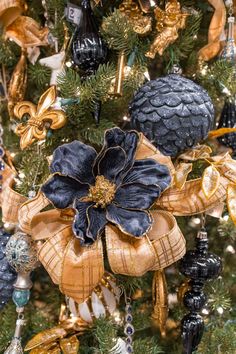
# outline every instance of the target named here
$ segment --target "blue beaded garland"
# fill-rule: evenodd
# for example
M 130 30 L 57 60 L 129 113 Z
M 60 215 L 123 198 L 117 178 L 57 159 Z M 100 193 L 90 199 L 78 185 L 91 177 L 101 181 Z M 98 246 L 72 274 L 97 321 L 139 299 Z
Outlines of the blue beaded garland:
M 5 165 L 3 161 L 0 161 L 0 171 L 3 171 L 5 169 Z

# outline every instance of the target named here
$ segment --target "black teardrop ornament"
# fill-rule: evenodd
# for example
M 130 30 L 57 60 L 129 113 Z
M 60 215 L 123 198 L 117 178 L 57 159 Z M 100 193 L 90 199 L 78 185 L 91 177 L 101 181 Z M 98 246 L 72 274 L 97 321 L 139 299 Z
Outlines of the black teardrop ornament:
M 88 76 L 95 73 L 99 65 L 105 62 L 107 54 L 107 47 L 102 38 L 99 32 L 99 29 L 93 12 L 90 4 L 90 0 L 82 0 L 81 4 L 81 8 L 82 12 L 80 23 L 75 32 L 72 41 L 72 58 L 74 62 L 82 72 L 83 71 L 87 77 Z

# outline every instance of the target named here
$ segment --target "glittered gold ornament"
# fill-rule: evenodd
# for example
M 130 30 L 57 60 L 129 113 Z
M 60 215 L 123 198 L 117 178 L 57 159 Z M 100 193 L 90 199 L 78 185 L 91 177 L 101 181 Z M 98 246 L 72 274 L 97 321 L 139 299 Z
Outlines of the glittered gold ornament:
M 16 105 L 14 109 L 14 113 L 15 117 L 21 120 L 25 114 L 29 114 L 29 120 L 25 123 L 21 123 L 17 126 L 16 130 L 16 134 L 21 137 L 20 142 L 21 149 L 25 148 L 37 140 L 44 140 L 46 137 L 47 129 L 58 129 L 64 126 L 66 122 L 66 117 L 65 113 L 61 110 L 50 108 L 55 103 L 56 99 L 56 90 L 55 85 L 46 90 L 40 98 L 37 106 L 30 102 L 26 101 L 20 102 Z
M 6 30 L 5 37 L 11 39 L 22 48 L 32 47 L 37 46 L 43 46 L 48 45 L 48 35 L 49 31 L 48 28 L 41 28 L 39 24 L 35 20 L 30 17 L 24 16 L 19 16 L 14 22 L 7 26 Z
M 170 0 L 166 2 L 165 8 L 165 12 L 159 7 L 157 6 L 154 11 L 155 16 L 157 24 L 156 29 L 158 33 L 154 41 L 151 45 L 150 50 L 146 54 L 147 57 L 154 58 L 157 53 L 161 56 L 166 48 L 171 44 L 177 40 L 178 36 L 178 30 L 185 28 L 187 18 L 188 14 L 181 11 L 180 3 L 176 0 Z
M 26 51 L 22 50 L 20 59 L 17 64 L 12 74 L 8 89 L 8 111 L 11 118 L 13 117 L 14 113 L 13 114 L 14 106 L 15 106 L 17 102 L 22 101 L 24 98 L 25 93 L 27 84 L 27 64 Z
M 21 15 L 24 10 L 26 10 L 27 6 L 24 0 L 1 0 L 0 3 L 0 23 L 3 28 L 7 27 L 7 26 L 13 22 Z
M 142 12 L 137 4 L 132 0 L 123 0 L 119 7 L 120 12 L 127 17 L 133 28 L 134 32 L 139 33 L 137 34 L 144 35 L 151 31 L 152 25 L 152 21 L 151 17 L 145 16 L 142 13 Z
M 168 315 L 168 298 L 167 285 L 164 270 L 159 270 L 154 272 L 154 274 L 152 290 L 153 302 L 154 307 L 152 315 L 153 323 L 155 326 L 159 327 L 161 334 L 164 337 L 166 334 L 166 323 Z

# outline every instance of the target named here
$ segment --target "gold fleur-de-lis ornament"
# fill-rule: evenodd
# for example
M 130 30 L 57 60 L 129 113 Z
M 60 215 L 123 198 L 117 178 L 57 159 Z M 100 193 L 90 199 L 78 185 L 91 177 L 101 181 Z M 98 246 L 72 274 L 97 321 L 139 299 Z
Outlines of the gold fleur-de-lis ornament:
M 64 126 L 66 122 L 66 115 L 62 110 L 56 109 L 52 107 L 56 100 L 56 86 L 51 86 L 48 90 L 44 92 L 40 98 L 37 106 L 31 102 L 25 101 L 19 102 L 14 108 L 14 113 L 15 117 L 21 120 L 27 114 L 30 118 L 25 122 L 20 123 L 16 128 L 15 133 L 20 136 L 20 146 L 22 150 L 30 145 L 37 140 L 44 140 L 46 137 L 48 128 L 55 130 L 60 128 Z

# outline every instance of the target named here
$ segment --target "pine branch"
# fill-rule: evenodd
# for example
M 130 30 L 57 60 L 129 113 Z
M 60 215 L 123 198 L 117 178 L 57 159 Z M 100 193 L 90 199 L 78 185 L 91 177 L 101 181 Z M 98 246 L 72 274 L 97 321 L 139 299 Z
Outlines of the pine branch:
M 164 352 L 161 347 L 157 344 L 155 338 L 149 339 L 151 338 L 146 338 L 144 339 L 139 339 L 134 341 L 134 353 L 137 354 L 159 354 L 164 353 Z
M 110 350 L 114 347 L 117 341 L 117 330 L 114 324 L 106 318 L 101 317 L 95 321 L 95 323 L 94 334 L 96 338 L 99 345 L 100 353 L 101 354 L 108 354 Z
M 138 35 L 134 32 L 130 23 L 127 18 L 128 17 L 123 16 L 119 10 L 115 10 L 111 15 L 107 17 L 103 20 L 102 29 L 102 34 L 105 40 L 108 44 L 111 49 L 118 51 L 124 51 L 127 55 L 131 53 L 133 49 L 137 46 L 140 41 Z
M 36 63 L 35 65 L 30 64 L 28 67 L 28 85 L 35 85 L 39 91 L 43 91 L 49 83 L 50 81 L 51 74 L 51 70 L 48 68 L 39 64 L 40 63 Z

